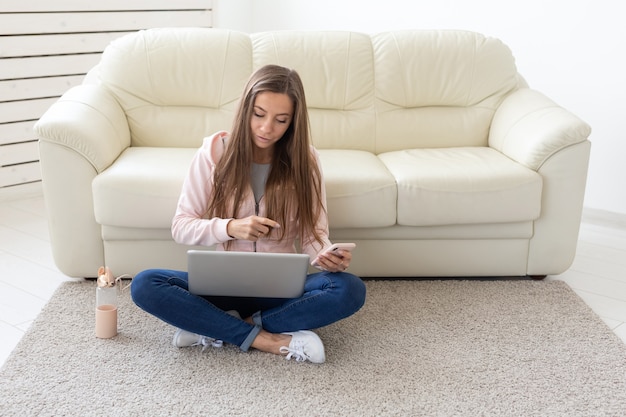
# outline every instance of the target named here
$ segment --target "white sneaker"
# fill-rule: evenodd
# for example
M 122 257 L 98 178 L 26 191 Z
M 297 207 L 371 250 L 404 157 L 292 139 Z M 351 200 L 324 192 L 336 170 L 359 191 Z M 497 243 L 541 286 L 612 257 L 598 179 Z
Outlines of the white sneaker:
M 172 343 L 176 347 L 180 347 L 203 346 L 203 351 L 206 347 L 210 346 L 219 348 L 223 346 L 223 342 L 224 341 L 200 335 L 180 329 L 177 329 L 174 335 Z M 241 319 L 240 314 L 235 310 L 230 310 L 226 312 L 234 317 Z
M 322 341 L 313 331 L 303 330 L 302 331 L 282 333 L 293 336 L 288 347 L 284 346 L 280 348 L 280 353 L 286 353 L 286 359 L 289 360 L 293 357 L 298 362 L 302 362 L 308 360 L 313 363 L 321 363 L 325 362 L 325 356 L 324 347 Z
M 223 342 L 219 340 L 189 332 L 178 328 L 174 335 L 172 343 L 175 347 L 181 348 L 184 347 L 199 346 L 203 346 L 203 350 L 209 346 L 218 347 L 218 348 L 223 346 Z

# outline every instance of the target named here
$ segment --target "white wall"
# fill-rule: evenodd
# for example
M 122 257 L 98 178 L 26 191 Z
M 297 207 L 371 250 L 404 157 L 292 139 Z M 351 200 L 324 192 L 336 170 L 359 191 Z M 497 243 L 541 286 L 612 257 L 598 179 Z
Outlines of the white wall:
M 594 130 L 590 138 L 593 143 L 585 203 L 586 207 L 626 214 L 626 191 L 623 184 L 626 179 L 626 163 L 622 162 L 626 148 L 626 28 L 620 0 L 530 0 L 513 2 L 509 0 L 286 0 L 215 0 L 214 5 L 214 26 L 250 32 L 273 30 L 351 30 L 369 33 L 400 29 L 463 29 L 476 31 L 502 40 L 513 50 L 520 73 L 527 79 L 531 87 L 541 91 L 589 123 Z

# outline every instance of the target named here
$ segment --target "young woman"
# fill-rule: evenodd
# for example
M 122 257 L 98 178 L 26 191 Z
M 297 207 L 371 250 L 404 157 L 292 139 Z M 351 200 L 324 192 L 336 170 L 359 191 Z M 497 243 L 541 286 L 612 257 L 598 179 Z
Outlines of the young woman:
M 281 299 L 196 296 L 188 292 L 187 272 L 155 269 L 141 272 L 132 280 L 131 293 L 134 301 L 139 307 L 177 328 L 172 343 L 178 347 L 213 344 L 220 345 L 222 341 L 239 346 L 244 351 L 253 348 L 302 361 L 325 362 L 324 346 L 319 337 L 310 330 L 328 325 L 353 314 L 361 308 L 365 300 L 365 286 L 361 279 L 346 272 L 351 260 L 351 252 L 325 253 L 324 249 L 330 247 L 324 183 L 317 154 L 310 142 L 307 108 L 301 79 L 295 71 L 280 66 L 270 65 L 261 68 L 252 75 L 243 93 L 231 133 L 219 132 L 205 139 L 193 160 L 182 190 L 172 225 L 172 231 L 175 242 L 188 245 L 217 246 L 217 250 L 272 252 L 295 252 L 298 239 L 303 252 L 309 254 L 321 271 L 307 276 L 304 295 L 295 299 Z

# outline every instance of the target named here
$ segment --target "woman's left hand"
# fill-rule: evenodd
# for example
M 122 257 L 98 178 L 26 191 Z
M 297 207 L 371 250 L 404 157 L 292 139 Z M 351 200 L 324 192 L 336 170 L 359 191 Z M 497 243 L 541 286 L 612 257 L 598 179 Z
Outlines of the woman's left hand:
M 318 255 L 314 264 L 319 268 L 326 271 L 335 272 L 343 272 L 348 268 L 351 261 L 352 255 L 350 251 L 344 250 L 339 250 L 334 252 L 325 252 Z

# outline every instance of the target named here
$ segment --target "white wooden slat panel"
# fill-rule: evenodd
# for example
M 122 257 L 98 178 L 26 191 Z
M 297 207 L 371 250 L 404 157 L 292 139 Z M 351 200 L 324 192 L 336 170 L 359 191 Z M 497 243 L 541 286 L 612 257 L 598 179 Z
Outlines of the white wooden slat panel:
M 43 114 L 52 104 L 58 100 L 58 98 L 49 98 L 45 99 L 41 99 L 21 101 L 11 102 L 0 102 L 0 123 L 6 123 L 39 119 Z
M 32 162 L 23 164 L 4 167 L 0 167 L 0 187 L 7 187 L 41 180 L 40 162 Z
M 81 84 L 84 78 L 81 74 L 76 76 L 69 76 L 38 78 L 34 78 L 0 81 L 0 101 L 23 100 L 38 98 L 60 96 L 72 87 Z
M 211 12 L 207 9 L 197 11 L 152 11 L 130 12 L 105 12 L 51 13 L 28 13 L 0 14 L 0 35 L 21 35 L 41 33 L 66 33 L 137 30 L 154 27 L 177 27 L 184 26 L 211 27 Z
M 3 145 L 11 143 L 15 143 L 34 140 L 37 138 L 33 129 L 36 122 L 35 120 L 30 120 L 30 121 L 0 124 L 0 145 Z
M 42 182 L 38 181 L 36 182 L 27 183 L 8 187 L 0 188 L 0 201 L 10 201 L 20 199 L 40 197 L 43 191 Z
M 100 61 L 101 54 L 80 54 L 78 55 L 68 55 L 2 59 L 0 67 L 0 80 L 54 76 L 85 74 Z
M 36 35 L 14 36 L 0 40 L 0 58 L 22 57 L 46 55 L 90 53 L 95 53 L 102 52 L 111 41 L 131 32 L 105 32 L 101 33 L 58 34 L 46 35 Z
M 38 141 L 31 141 L 33 142 L 28 142 L 6 145 L 0 146 L 0 166 L 5 166 L 18 164 L 26 162 L 34 162 L 39 160 Z
M 134 31 L 154 27 L 212 27 L 212 0 L 28 0 L 24 1 L 0 0 L 0 197 L 7 192 L 27 193 L 41 189 L 38 147 L 38 139 L 32 128 L 38 118 L 66 91 L 73 86 L 81 83 L 84 75 L 97 64 L 105 47 L 113 40 Z
M 85 11 L 124 10 L 171 10 L 212 9 L 212 0 L 101 0 L 30 0 L 26 1 L 6 0 L 0 0 L 0 9 L 4 12 L 30 12 L 53 11 Z

